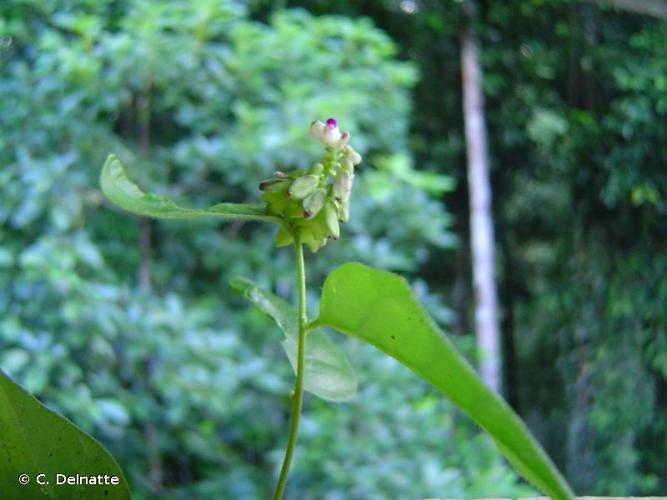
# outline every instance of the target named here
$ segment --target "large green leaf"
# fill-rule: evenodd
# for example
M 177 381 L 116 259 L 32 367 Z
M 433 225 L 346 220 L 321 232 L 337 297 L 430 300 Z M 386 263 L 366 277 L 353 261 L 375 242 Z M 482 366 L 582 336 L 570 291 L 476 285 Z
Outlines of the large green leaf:
M 357 382 L 354 370 L 345 355 L 322 330 L 312 330 L 307 333 L 305 351 L 304 389 L 327 401 L 340 402 L 348 400 L 355 396 L 357 389 Z M 273 318 L 285 335 L 282 345 L 294 370 L 296 370 L 298 333 L 298 327 L 296 311 L 286 302 L 275 295 L 260 288 L 250 281 L 243 278 L 234 278 L 230 283 L 233 288 Z
M 126 481 L 121 470 L 110 454 L 96 441 L 67 420 L 48 409 L 0 371 L 0 496 L 3 500 L 88 498 L 93 499 L 129 499 L 130 495 Z M 103 482 L 106 475 L 110 482 L 112 477 L 118 478 L 118 484 L 94 484 L 83 485 L 57 484 L 63 478 L 57 474 L 68 476 L 100 476 Z M 27 476 L 27 484 L 22 484 L 19 478 L 24 481 Z
M 312 326 L 328 326 L 369 343 L 396 359 L 441 391 L 494 438 L 501 451 L 523 476 L 551 497 L 563 499 L 573 497 L 571 490 L 554 465 L 523 423 L 503 399 L 487 388 L 467 361 L 459 354 L 416 299 L 406 281 L 393 273 L 376 270 L 358 263 L 348 263 L 333 271 L 326 280 L 321 298 L 320 315 Z
M 127 211 L 143 216 L 165 219 L 188 219 L 204 217 L 219 217 L 231 219 L 261 220 L 281 224 L 281 219 L 267 214 L 263 206 L 257 205 L 230 203 L 221 203 L 206 208 L 198 209 L 180 207 L 171 199 L 163 195 L 145 193 L 133 182 L 127 177 L 124 167 L 115 155 L 110 154 L 105 162 L 100 179 L 100 184 L 103 192 L 110 201 Z

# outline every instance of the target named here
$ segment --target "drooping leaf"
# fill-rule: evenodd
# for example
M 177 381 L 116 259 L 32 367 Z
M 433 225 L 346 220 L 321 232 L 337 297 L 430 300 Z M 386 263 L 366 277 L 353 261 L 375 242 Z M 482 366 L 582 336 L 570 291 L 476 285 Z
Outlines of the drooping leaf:
M 280 219 L 267 214 L 264 206 L 256 205 L 229 203 L 222 203 L 200 209 L 180 207 L 171 199 L 163 195 L 148 193 L 143 192 L 136 184 L 129 179 L 122 164 L 115 155 L 110 154 L 105 162 L 100 179 L 101 188 L 106 197 L 113 203 L 124 210 L 143 216 L 165 219 L 188 219 L 204 217 L 218 217 L 230 219 L 263 220 L 280 224 Z
M 118 465 L 110 454 L 96 441 L 67 420 L 48 409 L 14 382 L 0 370 L 0 496 L 3 500 L 79 498 L 124 500 L 130 498 L 127 483 Z M 57 484 L 63 480 L 58 474 L 66 476 L 102 476 L 102 482 L 105 476 L 118 478 L 118 484 Z
M 332 327 L 341 332 L 365 341 L 398 360 L 441 391 L 495 439 L 500 450 L 524 477 L 551 497 L 562 499 L 573 497 L 571 490 L 554 465 L 524 424 L 503 399 L 487 388 L 471 366 L 456 350 L 419 303 L 405 280 L 392 273 L 377 270 L 358 263 L 348 263 L 334 270 L 325 281 L 320 306 L 320 316 L 312 325 Z
M 357 381 L 353 368 L 345 355 L 322 330 L 311 330 L 306 335 L 304 383 L 304 389 L 325 400 L 335 402 L 340 402 L 348 400 L 355 396 L 357 388 Z M 263 311 L 273 318 L 285 335 L 282 345 L 294 370 L 296 370 L 297 357 L 298 327 L 296 312 L 289 304 L 277 296 L 258 287 L 252 282 L 243 278 L 234 278 L 230 283 L 233 288 Z

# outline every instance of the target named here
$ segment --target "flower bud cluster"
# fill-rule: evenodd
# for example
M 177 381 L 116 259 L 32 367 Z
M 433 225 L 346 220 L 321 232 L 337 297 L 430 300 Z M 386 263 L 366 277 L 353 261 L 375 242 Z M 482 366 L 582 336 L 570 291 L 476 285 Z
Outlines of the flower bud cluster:
M 283 218 L 286 223 L 279 231 L 276 237 L 276 245 L 283 246 L 292 243 L 297 230 L 302 240 L 314 253 L 330 239 L 338 239 L 340 235 L 339 223 L 349 220 L 349 205 L 354 176 L 354 167 L 360 163 L 363 158 L 348 144 L 350 132 L 341 132 L 338 128 L 335 119 L 329 118 L 325 123 L 318 121 L 312 123 L 310 129 L 311 135 L 325 147 L 325 153 L 319 162 L 306 169 L 299 169 L 288 172 L 275 172 L 272 178 L 262 181 L 259 187 L 263 192 L 262 197 L 266 204 L 268 213 Z

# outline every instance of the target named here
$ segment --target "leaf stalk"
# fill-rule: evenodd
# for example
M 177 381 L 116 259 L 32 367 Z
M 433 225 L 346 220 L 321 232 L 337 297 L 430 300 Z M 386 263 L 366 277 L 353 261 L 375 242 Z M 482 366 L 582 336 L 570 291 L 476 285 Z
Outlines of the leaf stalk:
M 297 273 L 298 299 L 297 311 L 298 323 L 298 343 L 296 377 L 293 394 L 292 409 L 287 446 L 285 452 L 279 478 L 274 491 L 273 500 L 282 500 L 297 438 L 298 429 L 301 413 L 303 397 L 305 338 L 308 323 L 306 311 L 306 288 L 305 269 L 301 236 L 297 229 L 294 236 L 294 244 Z

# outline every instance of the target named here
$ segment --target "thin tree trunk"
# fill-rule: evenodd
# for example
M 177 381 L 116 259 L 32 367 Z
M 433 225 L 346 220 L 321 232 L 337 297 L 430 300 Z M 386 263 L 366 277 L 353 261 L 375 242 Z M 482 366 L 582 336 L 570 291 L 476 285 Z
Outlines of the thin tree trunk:
M 482 71 L 480 65 L 477 38 L 470 22 L 462 34 L 462 46 L 461 53 L 463 88 L 463 105 L 468 166 L 468 181 L 470 205 L 470 227 L 473 279 L 475 295 L 475 322 L 479 369 L 482 379 L 493 390 L 499 393 L 501 384 L 501 371 L 496 286 L 494 272 L 494 233 L 491 209 L 491 192 L 488 168 L 487 140 L 482 89 Z

